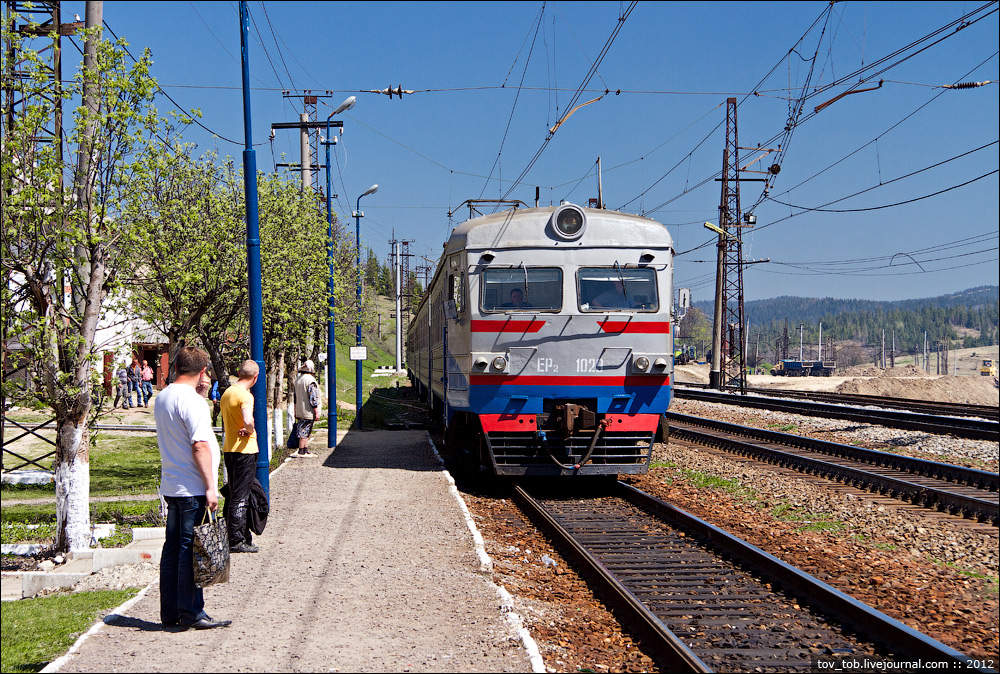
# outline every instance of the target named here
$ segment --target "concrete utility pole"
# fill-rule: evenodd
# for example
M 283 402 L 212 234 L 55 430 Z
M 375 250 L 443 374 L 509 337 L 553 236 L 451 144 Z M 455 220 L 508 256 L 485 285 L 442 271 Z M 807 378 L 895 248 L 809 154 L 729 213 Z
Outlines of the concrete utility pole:
M 301 189 L 304 193 L 311 186 L 312 180 L 312 164 L 310 151 L 308 123 L 310 121 L 308 113 L 304 112 L 300 114 L 300 122 L 303 124 L 300 127 L 300 145 L 301 179 Z
M 301 183 L 303 192 L 311 186 L 318 193 L 322 191 L 319 184 L 317 172 L 326 166 L 320 164 L 318 152 L 318 134 L 321 129 L 330 134 L 329 127 L 342 128 L 344 123 L 339 120 L 329 122 L 315 120 L 318 98 L 327 98 L 333 95 L 331 91 L 316 93 L 305 89 L 303 94 L 293 94 L 287 91 L 283 92 L 283 98 L 303 98 L 304 112 L 300 113 L 298 122 L 271 123 L 272 138 L 276 129 L 297 129 L 300 133 L 300 151 L 301 159 L 299 164 L 278 163 L 274 166 L 300 170 L 301 174 Z
M 802 361 L 804 357 L 803 350 L 803 344 L 804 324 L 800 322 L 800 341 L 799 360 Z
M 395 343 L 395 370 L 398 374 L 402 369 L 402 342 L 401 338 L 402 320 L 402 296 L 401 292 L 402 286 L 402 258 L 398 241 L 393 240 L 393 251 L 395 267 L 395 302 L 396 320 Z

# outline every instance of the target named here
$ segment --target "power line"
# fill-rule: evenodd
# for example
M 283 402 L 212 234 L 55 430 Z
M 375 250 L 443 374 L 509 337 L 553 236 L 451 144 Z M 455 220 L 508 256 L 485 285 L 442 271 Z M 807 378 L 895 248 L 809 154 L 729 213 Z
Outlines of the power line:
M 536 24 L 534 34 L 522 72 L 518 87 L 501 141 L 497 156 L 481 191 L 479 197 L 482 198 L 502 155 L 502 154 L 521 92 L 520 87 L 523 84 L 535 43 L 537 39 L 538 32 L 541 27 L 544 16 L 545 3 L 543 2 Z M 511 74 L 509 71 L 507 77 Z
M 767 200 L 789 207 L 802 209 L 803 212 L 818 212 L 845 213 L 875 211 L 916 202 L 942 194 L 968 185 L 1000 172 L 1000 168 L 994 170 L 959 184 L 944 189 L 907 200 L 870 207 L 851 209 L 828 209 L 820 207 L 813 208 L 798 206 L 779 201 L 768 197 Z M 852 197 L 875 188 L 871 188 L 837 200 L 838 201 Z M 776 222 L 761 226 L 759 230 L 767 226 L 776 224 Z M 880 187 L 889 183 L 884 183 L 875 187 Z
M 577 102 L 610 49 L 615 39 L 637 3 L 637 0 L 633 0 L 618 19 L 614 29 L 605 44 L 602 50 L 588 72 L 583 81 L 566 107 L 569 112 L 553 127 L 548 132 L 540 147 L 511 187 L 502 195 L 501 199 L 506 199 L 510 194 L 521 182 L 541 156 L 548 144 L 554 136 L 555 131 L 559 126 L 575 108 Z
M 193 115 L 188 115 L 188 119 L 195 124 L 219 139 L 236 145 L 243 146 L 244 142 L 230 139 L 204 125 Z M 157 90 L 175 105 L 180 110 L 185 110 L 179 103 L 168 94 L 157 84 Z M 119 43 L 121 40 L 105 20 L 103 25 Z M 121 46 L 135 64 L 139 63 L 130 51 L 126 45 Z M 253 145 L 256 146 L 262 145 L 268 141 L 264 141 Z

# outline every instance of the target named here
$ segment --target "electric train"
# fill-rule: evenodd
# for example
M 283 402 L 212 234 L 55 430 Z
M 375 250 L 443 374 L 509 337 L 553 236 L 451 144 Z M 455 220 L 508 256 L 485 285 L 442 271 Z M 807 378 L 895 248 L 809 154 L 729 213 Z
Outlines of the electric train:
M 663 224 L 640 216 L 567 204 L 556 207 L 517 208 L 464 221 L 453 230 L 405 337 L 408 375 L 431 408 L 444 419 L 446 442 L 478 451 L 481 465 L 498 476 L 549 476 L 645 474 L 659 424 L 672 399 L 674 304 L 672 238 Z M 685 288 L 678 303 L 685 310 L 691 296 Z

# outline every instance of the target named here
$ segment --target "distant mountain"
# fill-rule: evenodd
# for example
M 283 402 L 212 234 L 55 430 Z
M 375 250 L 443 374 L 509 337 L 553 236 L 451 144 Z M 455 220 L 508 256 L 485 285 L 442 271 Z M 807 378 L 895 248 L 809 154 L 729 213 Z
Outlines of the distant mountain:
M 783 322 L 787 318 L 790 325 L 799 323 L 816 324 L 821 318 L 848 313 L 888 314 L 897 311 L 919 311 L 926 308 L 950 309 L 961 306 L 976 310 L 1000 302 L 1000 286 L 979 286 L 951 294 L 928 298 L 892 301 L 878 301 L 854 299 L 808 298 L 785 296 L 770 299 L 749 301 L 744 304 L 745 315 L 752 325 L 765 325 L 774 322 Z M 714 300 L 693 303 L 711 319 L 714 309 Z

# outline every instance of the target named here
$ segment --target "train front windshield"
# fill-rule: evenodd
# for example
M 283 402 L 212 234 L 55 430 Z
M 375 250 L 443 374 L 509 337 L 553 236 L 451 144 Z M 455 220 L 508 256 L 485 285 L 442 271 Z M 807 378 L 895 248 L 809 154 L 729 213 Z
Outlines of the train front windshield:
M 513 268 L 488 268 L 482 274 L 482 312 L 560 311 L 562 307 L 562 270 L 558 268 L 517 267 Z
M 578 270 L 578 284 L 581 310 L 598 312 L 612 310 L 625 310 L 645 312 L 654 312 L 658 310 L 658 298 L 654 269 L 647 268 L 592 267 Z

